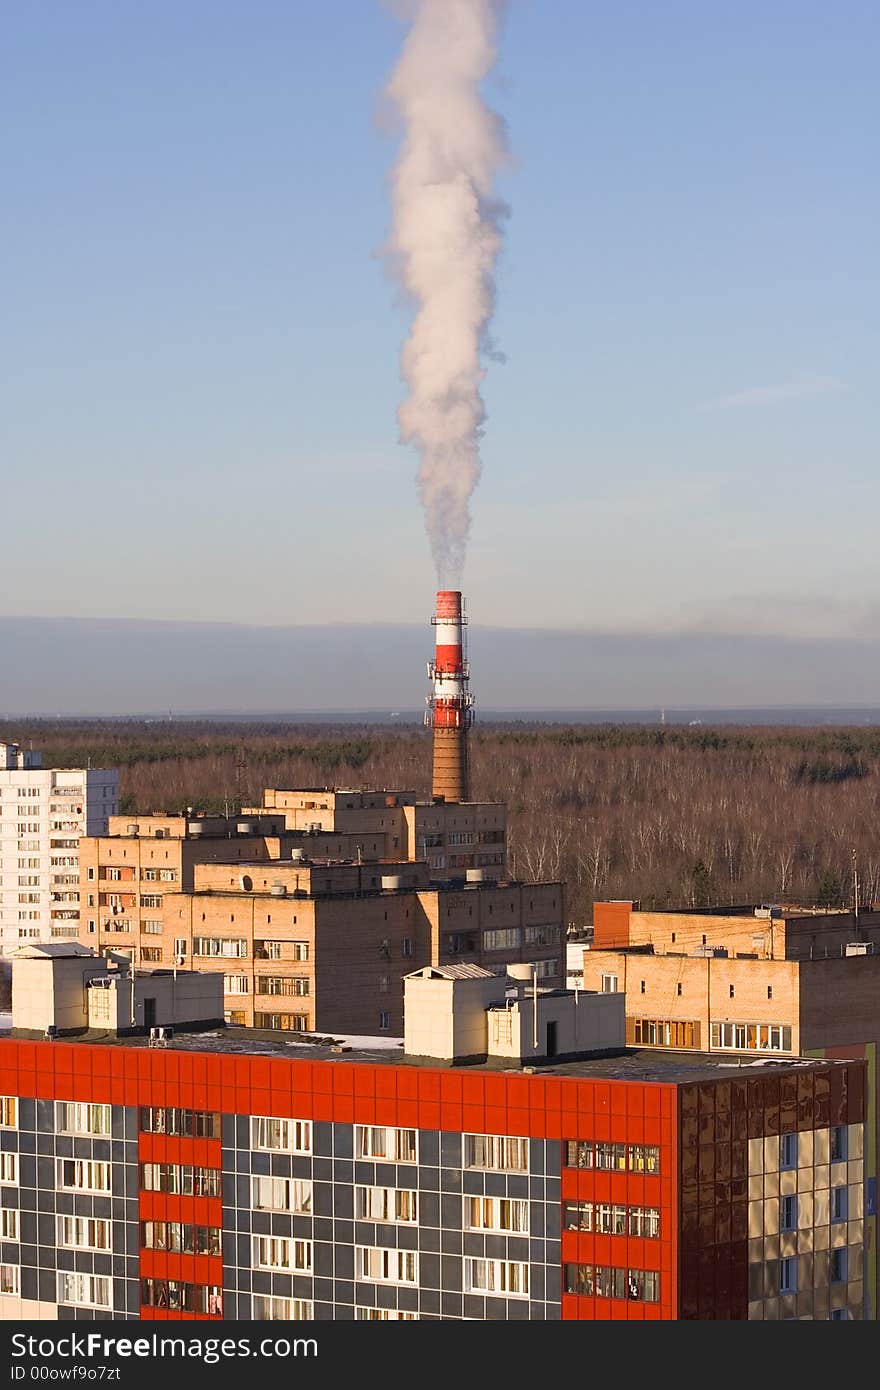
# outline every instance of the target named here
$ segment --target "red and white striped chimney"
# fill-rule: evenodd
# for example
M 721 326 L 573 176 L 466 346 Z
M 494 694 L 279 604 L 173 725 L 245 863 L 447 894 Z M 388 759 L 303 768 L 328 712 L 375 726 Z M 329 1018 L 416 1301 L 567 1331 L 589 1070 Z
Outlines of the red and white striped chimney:
M 435 659 L 428 666 L 428 674 L 433 683 L 433 694 L 426 699 L 429 709 L 426 719 L 433 731 L 433 768 L 432 795 L 453 802 L 466 802 L 469 798 L 468 730 L 473 720 L 473 697 L 468 690 L 469 673 L 465 654 L 464 629 L 467 622 L 460 591 L 437 591 L 436 612 L 432 620 L 436 630 Z

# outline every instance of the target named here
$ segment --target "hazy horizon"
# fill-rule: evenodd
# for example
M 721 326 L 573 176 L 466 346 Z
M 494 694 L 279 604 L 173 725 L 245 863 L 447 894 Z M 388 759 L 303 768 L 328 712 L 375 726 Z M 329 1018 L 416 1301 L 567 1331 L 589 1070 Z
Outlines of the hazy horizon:
M 426 624 L 339 624 L 289 627 L 137 620 L 0 618 L 0 717 L 164 715 L 167 710 L 203 715 L 280 713 L 420 712 L 429 689 L 424 667 L 431 654 L 432 629 Z M 658 634 L 498 628 L 474 624 L 470 629 L 470 664 L 477 711 L 502 713 L 678 710 L 869 709 L 880 707 L 880 643 L 869 639 L 796 637 L 683 631 Z

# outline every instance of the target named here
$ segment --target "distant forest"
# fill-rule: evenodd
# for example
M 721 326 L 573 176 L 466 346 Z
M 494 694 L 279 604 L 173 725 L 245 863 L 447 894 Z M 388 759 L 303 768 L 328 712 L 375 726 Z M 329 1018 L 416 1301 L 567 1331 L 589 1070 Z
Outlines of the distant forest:
M 852 901 L 852 854 L 856 851 L 863 903 L 880 901 L 880 728 L 586 725 L 573 726 L 516 724 L 477 725 L 472 736 L 472 798 L 508 803 L 511 870 L 517 878 L 566 880 L 568 920 L 576 927 L 589 922 L 594 899 L 637 897 L 644 907 L 716 905 L 757 901 L 841 906 Z M 182 809 L 221 811 L 260 803 L 264 786 L 408 787 L 427 794 L 430 784 L 431 735 L 421 727 L 160 721 L 36 721 L 0 724 L 0 739 L 41 749 L 45 766 L 118 766 L 123 812 Z

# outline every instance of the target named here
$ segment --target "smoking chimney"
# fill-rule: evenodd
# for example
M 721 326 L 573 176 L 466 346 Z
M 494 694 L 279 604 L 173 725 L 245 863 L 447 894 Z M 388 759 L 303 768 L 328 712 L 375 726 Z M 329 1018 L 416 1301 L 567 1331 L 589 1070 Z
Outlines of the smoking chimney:
M 435 659 L 428 666 L 428 674 L 433 683 L 433 694 L 426 699 L 429 709 L 426 719 L 433 731 L 433 796 L 452 802 L 466 802 L 469 798 L 468 731 L 473 719 L 473 697 L 468 690 L 469 673 L 465 657 L 463 634 L 467 620 L 464 614 L 461 591 L 440 590 L 436 597 L 436 613 L 432 620 L 436 630 Z

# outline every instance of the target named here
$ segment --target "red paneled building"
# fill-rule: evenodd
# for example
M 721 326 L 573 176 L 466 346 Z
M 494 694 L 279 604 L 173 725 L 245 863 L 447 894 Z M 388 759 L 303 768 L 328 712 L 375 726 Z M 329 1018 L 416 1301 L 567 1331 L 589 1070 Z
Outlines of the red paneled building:
M 268 1034 L 222 1038 L 180 1034 L 165 1048 L 134 1037 L 103 1044 L 0 1038 L 0 1147 L 3 1155 L 2 1316 L 47 1318 L 620 1319 L 860 1318 L 863 1305 L 864 1063 L 797 1060 L 739 1068 L 703 1055 L 638 1052 L 506 1070 L 492 1064 L 443 1067 L 387 1050 L 338 1052 L 317 1045 L 296 1055 Z

